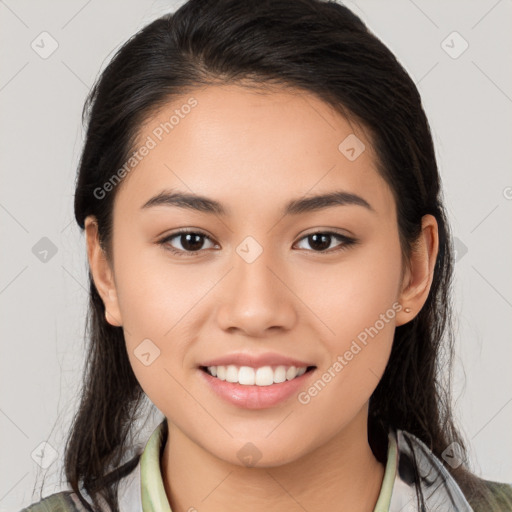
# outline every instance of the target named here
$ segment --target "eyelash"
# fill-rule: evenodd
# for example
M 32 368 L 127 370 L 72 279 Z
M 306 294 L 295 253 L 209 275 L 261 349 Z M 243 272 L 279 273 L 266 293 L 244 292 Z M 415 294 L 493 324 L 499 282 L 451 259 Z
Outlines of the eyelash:
M 209 236 L 199 230 L 191 230 L 183 229 L 165 237 L 157 243 L 172 253 L 180 257 L 194 257 L 199 256 L 201 252 L 206 249 L 201 249 L 197 251 L 186 251 L 174 248 L 168 243 L 173 239 L 181 235 L 188 234 L 196 234 L 207 238 L 211 240 Z M 311 251 L 320 254 L 325 254 L 323 253 L 331 254 L 348 249 L 349 247 L 358 243 L 356 239 L 331 231 L 318 231 L 309 233 L 300 239 L 299 242 L 313 235 L 322 234 L 332 236 L 343 242 L 338 248 L 319 251 Z

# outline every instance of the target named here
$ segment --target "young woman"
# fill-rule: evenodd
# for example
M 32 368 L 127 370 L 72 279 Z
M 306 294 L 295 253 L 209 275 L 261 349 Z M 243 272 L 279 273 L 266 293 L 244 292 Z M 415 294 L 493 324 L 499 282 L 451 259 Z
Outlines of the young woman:
M 24 510 L 219 511 L 471 511 L 512 510 L 512 486 L 480 479 L 469 471 L 464 445 L 452 418 L 449 393 L 440 368 L 450 362 L 453 338 L 449 298 L 453 261 L 452 248 L 429 126 L 415 85 L 391 53 L 354 14 L 338 3 L 315 0 L 190 0 L 177 11 L 146 26 L 119 50 L 92 90 L 86 104 L 88 127 L 76 186 L 75 216 L 86 237 L 90 276 L 90 342 L 82 399 L 66 445 L 65 470 L 71 490 L 54 494 Z M 142 450 L 132 453 L 145 396 L 165 417 Z

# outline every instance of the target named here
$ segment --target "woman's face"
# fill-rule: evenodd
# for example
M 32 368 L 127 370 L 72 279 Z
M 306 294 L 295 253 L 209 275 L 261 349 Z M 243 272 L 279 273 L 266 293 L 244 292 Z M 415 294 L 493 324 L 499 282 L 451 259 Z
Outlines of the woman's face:
M 140 159 L 117 189 L 113 217 L 113 288 L 103 295 L 111 324 L 123 326 L 129 358 L 143 390 L 173 426 L 203 449 L 224 460 L 241 465 L 250 456 L 269 466 L 289 462 L 323 445 L 351 426 L 365 430 L 368 400 L 382 376 L 390 354 L 395 326 L 412 318 L 401 310 L 402 266 L 395 205 L 390 188 L 376 170 L 376 157 L 365 134 L 312 95 L 282 90 L 266 94 L 234 85 L 207 87 L 168 105 L 145 123 L 136 145 Z M 255 379 L 263 385 L 227 382 L 204 373 L 205 365 L 228 366 L 230 362 L 236 367 L 227 370 L 228 378 Z M 316 368 L 293 379 L 292 364 Z M 312 200 L 317 196 L 337 193 L 336 199 Z M 190 199 L 166 198 L 163 194 L 184 194 Z M 287 372 L 290 380 L 269 385 L 267 378 L 281 381 Z M 194 234 L 171 236 L 185 228 Z

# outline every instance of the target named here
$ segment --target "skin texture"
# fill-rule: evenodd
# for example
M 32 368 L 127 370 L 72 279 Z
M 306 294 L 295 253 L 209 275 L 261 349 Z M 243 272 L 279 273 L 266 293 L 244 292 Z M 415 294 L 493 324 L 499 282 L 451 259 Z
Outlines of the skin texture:
M 206 87 L 167 105 L 145 123 L 139 134 L 140 143 L 192 95 L 198 102 L 118 186 L 113 215 L 113 258 L 110 262 L 99 246 L 94 217 L 85 220 L 88 256 L 93 278 L 106 307 L 108 322 L 123 327 L 132 368 L 147 396 L 168 417 L 169 435 L 161 461 L 165 489 L 173 512 L 187 511 L 191 506 L 202 511 L 299 511 L 334 510 L 373 511 L 381 488 L 384 468 L 374 457 L 367 440 L 368 401 L 387 365 L 395 327 L 411 320 L 427 300 L 438 247 L 437 223 L 431 215 L 424 216 L 422 234 L 408 264 L 402 261 L 394 200 L 388 185 L 377 172 L 371 142 L 362 128 L 355 126 L 311 94 L 285 89 L 263 93 L 236 85 Z M 209 359 L 233 352 L 257 354 L 270 351 L 296 358 L 318 366 L 304 386 L 305 390 L 347 350 L 358 334 L 374 324 L 395 302 L 411 309 L 410 314 L 401 309 L 308 404 L 300 403 L 295 395 L 277 406 L 252 411 L 224 402 L 204 382 L 197 366 Z M 374 212 L 358 205 L 343 205 L 283 218 L 281 210 L 288 200 L 341 189 L 360 195 L 372 206 Z M 213 198 L 230 210 L 230 215 L 223 216 L 167 206 L 140 209 L 146 201 L 163 190 L 172 188 Z M 192 228 L 207 235 L 195 255 L 176 256 L 157 242 L 181 228 Z M 334 253 L 343 243 L 334 236 L 324 253 L 305 235 L 334 230 L 359 242 Z M 367 148 L 352 162 L 337 147 L 349 134 L 355 134 Z M 151 339 L 161 353 L 149 366 L 143 365 L 133 352 L 144 339 Z M 264 251 L 250 264 L 235 251 L 247 236 L 252 236 Z M 255 467 L 246 467 L 237 456 L 238 451 L 249 441 L 262 453 Z M 184 251 L 183 238 L 178 236 L 166 243 Z

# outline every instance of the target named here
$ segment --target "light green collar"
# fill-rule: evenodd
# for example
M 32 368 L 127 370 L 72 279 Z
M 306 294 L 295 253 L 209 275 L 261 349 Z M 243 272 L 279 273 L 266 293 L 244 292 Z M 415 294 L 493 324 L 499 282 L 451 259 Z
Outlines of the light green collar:
M 143 512 L 172 512 L 168 501 L 163 482 L 160 465 L 160 454 L 165 442 L 164 435 L 165 419 L 158 426 L 151 435 L 140 458 L 141 484 L 141 495 Z
M 172 512 L 168 501 L 163 482 L 160 465 L 161 451 L 163 449 L 166 439 L 164 439 L 165 419 L 158 426 L 151 435 L 140 458 L 141 484 L 141 495 L 143 512 Z M 375 507 L 373 512 L 388 512 L 390 503 L 393 486 L 396 474 L 396 466 L 397 448 L 396 441 L 393 435 L 389 435 L 387 462 L 382 487 Z
M 395 436 L 391 433 L 388 436 L 388 446 L 387 459 L 383 481 L 378 499 L 373 512 L 388 512 L 390 507 L 390 503 L 397 470 L 397 444 Z

